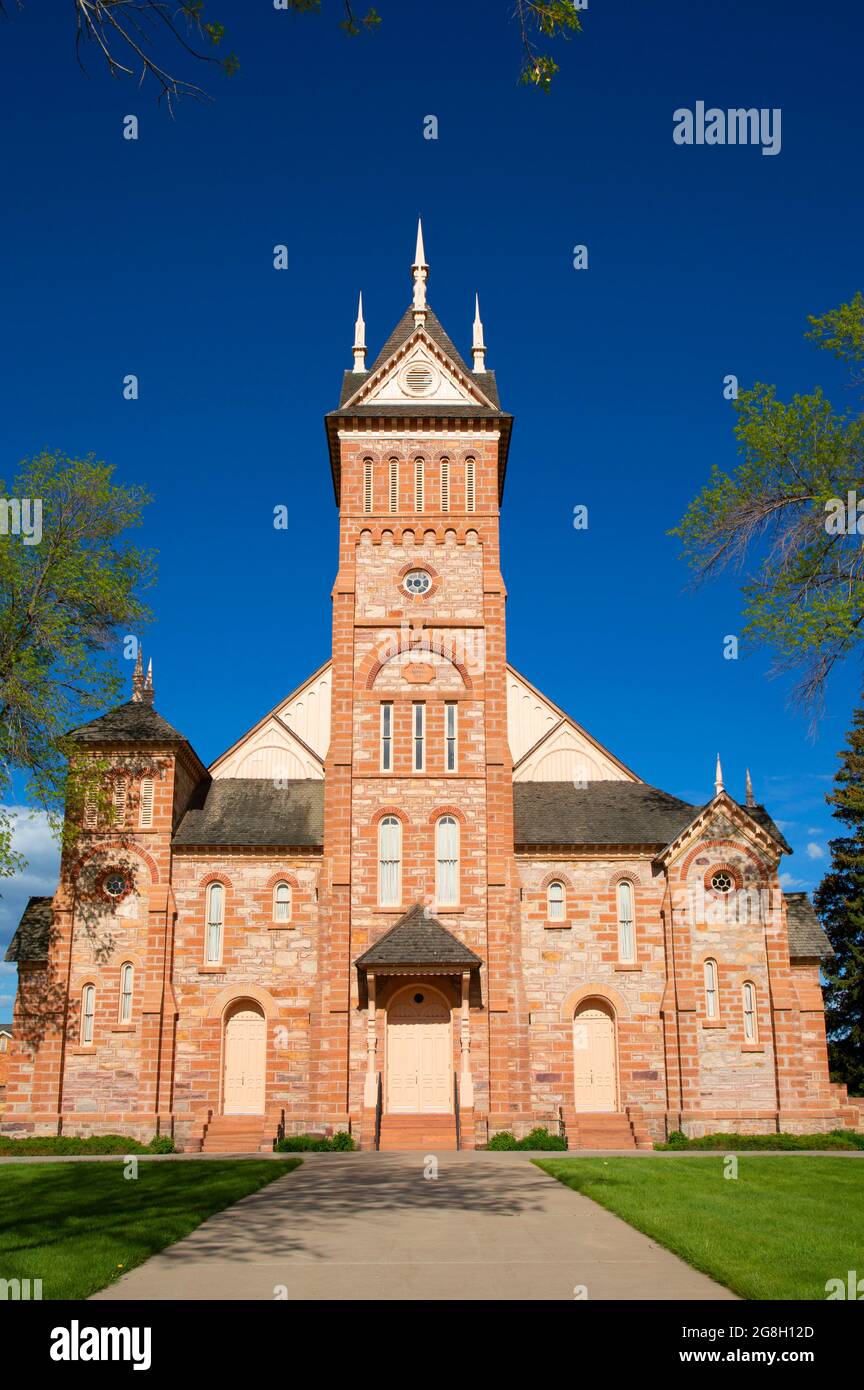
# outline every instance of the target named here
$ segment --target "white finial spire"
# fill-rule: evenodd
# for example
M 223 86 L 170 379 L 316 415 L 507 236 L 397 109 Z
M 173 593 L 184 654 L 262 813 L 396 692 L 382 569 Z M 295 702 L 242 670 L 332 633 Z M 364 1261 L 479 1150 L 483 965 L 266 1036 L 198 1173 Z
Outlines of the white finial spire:
M 756 805 L 753 790 L 751 776 L 749 768 L 746 771 L 746 804 L 749 809 Z
M 715 795 L 723 791 L 724 787 L 722 770 L 720 756 L 718 751 L 717 756 L 715 774 Z
M 143 701 L 152 704 L 154 699 L 153 676 L 153 667 L 152 658 L 149 659 L 147 672 L 143 687 L 142 696 Z
M 360 292 L 357 319 L 355 325 L 354 344 L 353 348 L 354 360 L 353 372 L 358 373 L 366 372 L 365 356 L 366 352 L 365 335 L 365 323 L 363 317 L 362 292 Z
M 131 699 L 135 702 L 141 702 L 143 698 L 144 682 L 143 659 L 141 645 L 139 641 L 137 652 L 132 681 L 132 692 Z
M 475 373 L 486 371 L 485 360 L 486 347 L 484 342 L 483 327 L 480 317 L 479 304 L 479 295 L 475 295 L 475 316 L 473 326 L 473 369 Z
M 425 323 L 427 309 L 426 298 L 426 285 L 429 267 L 425 259 L 422 230 L 422 222 L 418 218 L 418 229 L 414 263 L 412 267 L 414 284 L 413 307 L 415 327 Z

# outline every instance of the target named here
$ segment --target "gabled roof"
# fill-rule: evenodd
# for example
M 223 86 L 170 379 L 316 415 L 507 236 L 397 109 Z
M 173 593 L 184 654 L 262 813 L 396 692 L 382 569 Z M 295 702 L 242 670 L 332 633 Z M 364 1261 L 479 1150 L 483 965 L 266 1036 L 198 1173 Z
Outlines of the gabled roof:
M 29 899 L 4 958 L 8 962 L 33 962 L 47 960 L 52 922 L 52 896 L 34 896 Z
M 13 1024 L 11 1021 L 7 1023 L 6 1022 L 0 1023 L 0 1034 L 6 1034 L 12 1037 L 14 1030 Z
M 76 742 L 97 744 L 124 743 L 180 744 L 188 741 L 156 711 L 152 705 L 144 701 L 130 700 L 112 710 L 69 732 L 67 737 Z
M 432 309 L 427 307 L 424 327 L 427 334 L 441 351 L 459 371 L 473 382 L 494 408 L 501 409 L 494 372 L 475 373 L 468 365 L 446 332 Z M 363 373 L 356 373 L 350 370 L 344 373 L 340 404 L 340 408 L 394 356 L 416 331 L 413 308 L 409 307 L 385 343 L 370 369 Z M 380 414 L 380 407 L 375 408 Z
M 785 892 L 784 896 L 787 910 L 787 924 L 790 957 L 827 957 L 835 954 L 828 938 L 819 920 L 808 896 L 805 892 Z
M 724 817 L 758 844 L 763 851 L 770 851 L 771 844 L 781 853 L 794 853 L 785 838 L 763 806 L 737 803 L 722 786 L 712 799 L 702 807 L 693 807 L 693 814 L 688 822 L 671 837 L 658 856 L 660 862 L 669 862 L 682 853 L 687 844 L 693 842 L 703 831 L 710 818 L 717 816 Z
M 403 915 L 378 941 L 355 961 L 357 968 L 365 971 L 371 967 L 404 966 L 418 967 L 427 966 L 454 966 L 463 969 L 473 968 L 481 964 L 480 958 L 459 940 L 428 912 L 424 905 L 418 902 Z
M 174 835 L 172 843 L 176 848 L 217 845 L 235 846 L 321 847 L 323 843 L 324 780 L 314 779 L 272 781 L 254 778 L 218 778 L 209 783 L 203 803 L 187 810 Z

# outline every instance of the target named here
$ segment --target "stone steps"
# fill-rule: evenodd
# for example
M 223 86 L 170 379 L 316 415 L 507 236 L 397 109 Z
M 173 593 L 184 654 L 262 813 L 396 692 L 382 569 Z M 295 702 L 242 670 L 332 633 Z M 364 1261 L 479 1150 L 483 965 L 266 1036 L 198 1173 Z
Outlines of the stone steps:
M 453 1151 L 457 1149 L 455 1116 L 450 1114 L 412 1115 L 384 1115 L 381 1120 L 380 1151 L 442 1150 Z

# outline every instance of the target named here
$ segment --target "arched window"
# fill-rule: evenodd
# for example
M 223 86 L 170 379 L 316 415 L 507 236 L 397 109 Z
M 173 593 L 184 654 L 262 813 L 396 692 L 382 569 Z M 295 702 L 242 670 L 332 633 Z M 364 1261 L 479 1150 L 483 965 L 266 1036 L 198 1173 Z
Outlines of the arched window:
M 383 906 L 399 906 L 401 899 L 401 824 L 397 816 L 384 816 L 379 824 L 379 903 Z
M 373 508 L 373 461 L 370 459 L 365 459 L 363 466 L 363 509 L 364 513 L 371 513 Z
M 114 782 L 112 790 L 112 803 L 113 821 L 115 825 L 124 826 L 126 819 L 127 787 L 125 780 L 119 779 Z
M 132 1004 L 134 971 L 132 963 L 126 962 L 121 966 L 120 977 L 120 994 L 119 1021 L 122 1025 L 130 1023 L 132 1018 Z
M 84 987 L 82 994 L 81 1027 L 81 1044 L 87 1046 L 93 1044 L 94 1032 L 95 1004 L 95 986 L 87 983 Z
M 474 458 L 468 458 L 465 465 L 466 491 L 466 512 L 473 513 L 476 509 L 475 463 Z
M 399 489 L 399 467 L 398 460 L 394 458 L 389 460 L 389 479 L 388 502 L 389 510 L 392 514 L 398 511 Z
M 749 981 L 745 981 L 742 992 L 743 998 L 744 1033 L 745 1043 L 758 1043 L 758 1026 L 756 992 L 755 985 Z
M 218 881 L 209 885 L 207 892 L 206 960 L 208 964 L 221 964 L 224 917 L 224 885 Z
M 719 1001 L 717 963 L 712 959 L 707 959 L 704 964 L 705 1011 L 707 1020 L 715 1020 L 719 1018 Z
M 565 889 L 562 881 L 554 881 L 547 886 L 547 919 L 551 921 L 564 921 L 566 913 Z
M 457 905 L 459 901 L 459 824 L 453 815 L 445 815 L 438 819 L 436 827 L 436 900 L 439 905 Z
M 5 1053 L 8 1048 L 8 1043 L 9 1039 L 7 1033 L 0 1033 L 0 1053 Z
M 154 781 L 150 778 L 144 778 L 140 785 L 140 807 L 139 822 L 140 828 L 151 828 L 153 823 Z
M 440 499 L 442 512 L 449 512 L 450 508 L 450 466 L 449 459 L 445 458 L 440 462 Z
M 636 955 L 634 912 L 634 893 L 633 884 L 627 880 L 622 880 L 617 887 L 617 902 L 619 953 L 619 960 L 624 963 L 635 963 Z
M 424 460 L 418 457 L 415 461 L 415 511 L 421 514 L 424 510 L 425 494 L 425 473 Z
M 288 922 L 291 918 L 292 896 L 290 883 L 285 882 L 279 882 L 274 889 L 273 916 L 274 922 Z

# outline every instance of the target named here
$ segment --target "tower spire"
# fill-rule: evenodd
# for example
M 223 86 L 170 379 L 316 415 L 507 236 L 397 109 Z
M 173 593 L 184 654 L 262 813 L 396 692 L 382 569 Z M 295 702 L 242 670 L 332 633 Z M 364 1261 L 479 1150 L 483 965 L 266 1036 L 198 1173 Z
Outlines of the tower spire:
M 480 318 L 479 303 L 479 294 L 475 294 L 475 316 L 473 324 L 473 371 L 477 373 L 486 371 L 485 360 L 486 349 L 484 340 L 483 325 Z
M 142 649 L 139 642 L 137 653 L 132 679 L 132 691 L 131 698 L 133 702 L 139 702 L 143 701 L 144 679 Z
M 414 320 L 415 326 L 424 325 L 427 311 L 426 294 L 426 286 L 429 268 L 425 258 L 422 230 L 422 222 L 418 217 L 418 229 L 414 263 L 412 269 L 414 286 L 413 305 Z
M 756 805 L 753 790 L 751 776 L 749 768 L 746 769 L 746 805 L 749 809 Z
M 146 677 L 143 686 L 142 697 L 143 701 L 152 705 L 154 698 L 153 675 L 153 667 L 152 658 L 149 659 Z
M 359 295 L 358 312 L 356 321 L 353 350 L 354 360 L 353 373 L 359 373 L 366 371 L 365 357 L 366 353 L 365 334 L 365 323 L 363 317 L 362 290 Z
M 715 796 L 724 790 L 723 776 L 719 751 L 717 755 L 715 774 Z

